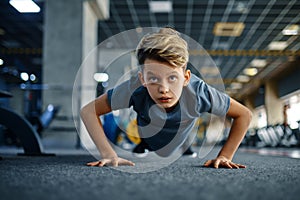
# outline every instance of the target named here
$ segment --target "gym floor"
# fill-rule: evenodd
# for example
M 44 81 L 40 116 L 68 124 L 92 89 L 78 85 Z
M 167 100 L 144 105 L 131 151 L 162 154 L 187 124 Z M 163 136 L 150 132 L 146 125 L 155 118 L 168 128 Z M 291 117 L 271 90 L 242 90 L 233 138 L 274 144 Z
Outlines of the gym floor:
M 110 167 L 87 167 L 85 163 L 96 160 L 85 151 L 72 152 L 64 151 L 56 151 L 57 155 L 52 157 L 36 157 L 18 156 L 12 152 L 0 153 L 2 157 L 0 164 L 0 200 L 27 199 L 33 200 L 67 199 L 75 200 L 80 199 L 138 200 L 145 199 L 198 199 L 228 199 L 232 200 L 257 199 L 271 200 L 282 199 L 299 199 L 300 193 L 300 149 L 252 149 L 240 147 L 233 160 L 247 165 L 247 169 L 215 169 L 201 167 L 205 160 L 213 158 L 218 152 L 219 147 L 215 147 L 204 159 L 196 158 L 182 157 L 170 165 L 158 170 L 146 173 L 133 173 L 123 172 Z

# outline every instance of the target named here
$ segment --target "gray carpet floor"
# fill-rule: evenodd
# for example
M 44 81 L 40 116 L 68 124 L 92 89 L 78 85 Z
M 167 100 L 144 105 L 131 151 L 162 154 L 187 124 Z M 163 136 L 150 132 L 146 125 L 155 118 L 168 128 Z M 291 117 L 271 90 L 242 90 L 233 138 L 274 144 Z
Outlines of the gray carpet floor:
M 0 161 L 0 200 L 7 200 L 21 199 L 32 200 L 45 200 L 70 199 L 75 200 L 84 199 L 117 200 L 152 200 L 161 199 L 165 200 L 184 199 L 210 200 L 215 199 L 228 199 L 232 200 L 257 199 L 271 200 L 282 199 L 286 200 L 293 199 L 298 200 L 300 196 L 300 159 L 286 157 L 276 156 L 259 155 L 254 153 L 242 151 L 238 151 L 234 159 L 237 162 L 248 165 L 246 169 L 215 169 L 201 167 L 205 160 L 213 157 L 218 152 L 214 149 L 207 157 L 202 159 L 196 158 L 182 157 L 170 165 L 158 170 L 146 173 L 133 173 L 125 172 L 109 167 L 97 168 L 99 167 L 89 167 L 84 164 L 95 159 L 90 155 L 59 155 L 52 157 L 35 157 L 17 156 L 13 154 L 1 154 L 2 158 Z

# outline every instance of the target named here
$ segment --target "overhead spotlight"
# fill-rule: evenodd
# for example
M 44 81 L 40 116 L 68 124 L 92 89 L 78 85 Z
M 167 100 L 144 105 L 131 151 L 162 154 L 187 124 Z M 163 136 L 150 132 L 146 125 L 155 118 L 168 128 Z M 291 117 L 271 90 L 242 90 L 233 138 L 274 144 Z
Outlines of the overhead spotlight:
M 299 25 L 294 24 L 292 25 L 288 25 L 283 31 L 282 29 L 282 34 L 285 35 L 299 35 L 300 33 L 300 29 Z
M 28 81 L 29 80 L 29 76 L 28 73 L 24 72 L 23 72 L 20 74 L 20 78 L 24 81 Z
M 239 13 L 245 14 L 249 12 L 249 7 L 247 2 L 241 1 L 235 2 L 236 5 L 234 6 L 236 11 Z
M 253 60 L 252 60 L 250 64 L 252 65 L 250 66 L 262 68 L 266 66 L 267 65 L 267 61 L 264 59 L 255 59 Z
M 107 73 L 95 73 L 94 76 L 94 80 L 98 82 L 104 82 L 108 81 L 109 77 Z
M 143 28 L 139 26 L 137 27 L 136 28 L 136 32 L 138 33 L 142 33 L 143 29 Z
M 241 22 L 216 22 L 214 26 L 213 33 L 214 35 L 219 36 L 224 36 L 237 37 L 241 35 L 245 27 L 245 24 Z
M 230 86 L 232 90 L 236 90 L 241 89 L 243 85 L 242 84 L 237 82 L 233 82 L 233 84 L 232 82 Z
M 268 46 L 269 49 L 272 50 L 284 50 L 288 45 L 286 41 L 275 41 L 271 42 Z
M 149 4 L 150 12 L 155 13 L 168 13 L 172 12 L 172 2 L 170 1 L 149 1 Z
M 47 107 L 47 109 L 50 113 L 51 112 L 55 109 L 54 108 L 53 104 L 49 104 Z
M 36 3 L 31 0 L 10 0 L 9 3 L 17 10 L 21 13 L 36 13 L 40 12 L 40 8 Z
M 248 67 L 250 68 L 245 68 L 243 71 L 245 75 L 251 76 L 255 76 L 256 75 L 258 71 L 257 68 L 256 68 Z
M 36 81 L 36 78 L 35 74 L 31 74 L 30 77 L 29 77 L 32 82 Z
M 250 80 L 249 76 L 244 75 L 241 75 L 237 76 L 237 81 L 244 83 L 251 81 Z

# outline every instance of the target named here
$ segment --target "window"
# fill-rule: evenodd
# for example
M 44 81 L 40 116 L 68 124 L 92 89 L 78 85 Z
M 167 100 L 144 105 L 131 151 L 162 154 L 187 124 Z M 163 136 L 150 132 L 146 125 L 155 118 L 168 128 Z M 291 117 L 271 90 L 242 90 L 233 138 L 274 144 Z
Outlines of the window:
M 287 117 L 288 123 L 292 129 L 297 129 L 299 125 L 298 126 L 298 121 L 300 121 L 300 93 L 290 96 L 285 102 L 285 104 L 288 104 L 289 106 L 287 110 Z
M 257 127 L 259 128 L 266 127 L 267 125 L 267 117 L 266 110 L 264 106 L 257 108 L 258 118 Z

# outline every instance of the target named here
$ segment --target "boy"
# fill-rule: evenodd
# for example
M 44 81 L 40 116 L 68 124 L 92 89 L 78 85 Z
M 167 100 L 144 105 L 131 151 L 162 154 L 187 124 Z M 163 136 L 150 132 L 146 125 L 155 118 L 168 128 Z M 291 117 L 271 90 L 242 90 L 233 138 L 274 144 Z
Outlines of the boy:
M 134 165 L 134 163 L 128 160 L 119 157 L 110 145 L 104 133 L 102 125 L 99 119 L 99 115 L 105 114 L 114 110 L 131 107 L 136 111 L 139 135 L 147 145 L 149 150 L 161 156 L 168 156 L 183 145 L 186 140 L 198 117 L 204 112 L 208 112 L 223 117 L 227 116 L 233 118 L 233 122 L 228 139 L 219 153 L 216 159 L 206 161 L 204 166 L 208 167 L 245 168 L 244 165 L 233 163 L 232 159 L 248 128 L 252 115 L 248 109 L 233 99 L 211 87 L 186 69 L 189 55 L 186 41 L 182 39 L 178 32 L 170 28 L 162 28 L 159 32 L 144 36 L 137 47 L 136 52 L 137 57 L 141 70 L 138 75 L 110 90 L 82 108 L 81 115 L 83 121 L 90 135 L 101 155 L 102 160 L 88 163 L 89 166 L 122 165 Z

